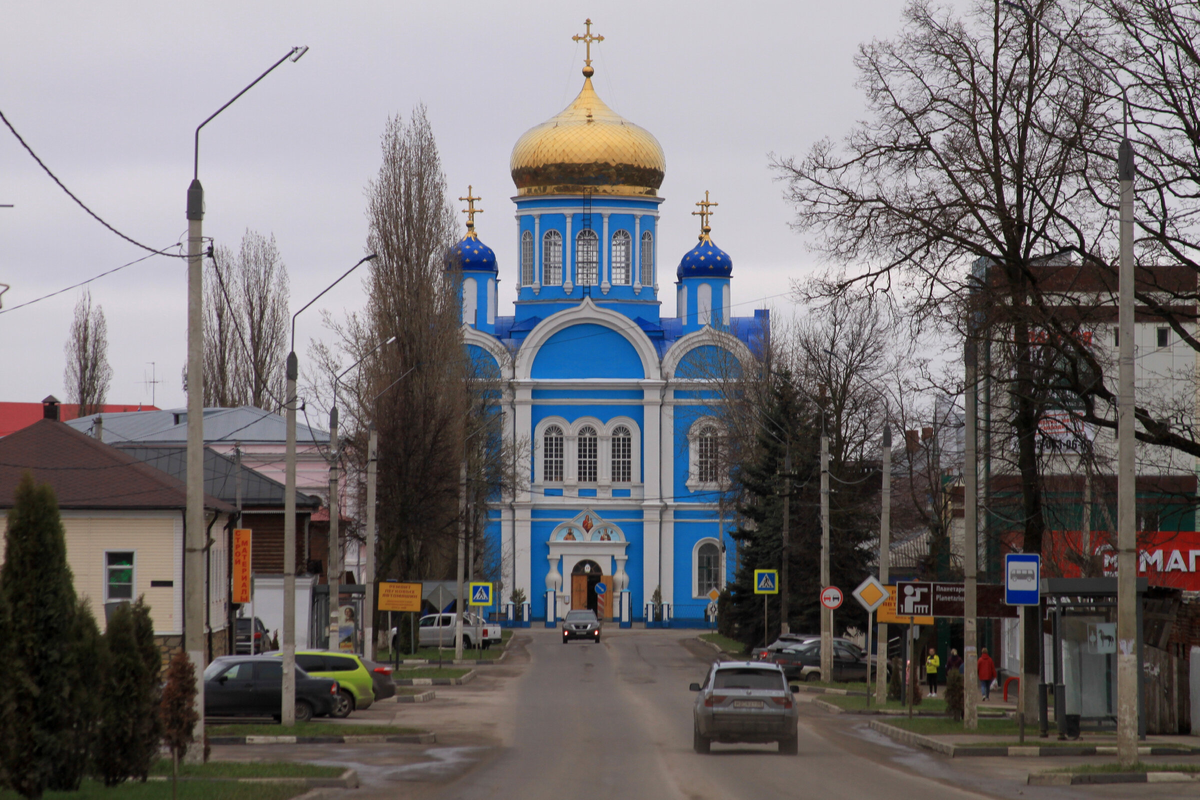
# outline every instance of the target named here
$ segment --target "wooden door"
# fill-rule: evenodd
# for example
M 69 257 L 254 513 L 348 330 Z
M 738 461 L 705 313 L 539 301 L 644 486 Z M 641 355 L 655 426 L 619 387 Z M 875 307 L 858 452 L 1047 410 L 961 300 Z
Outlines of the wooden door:
M 572 574 L 572 590 L 571 607 L 573 610 L 586 609 L 588 596 L 588 576 L 585 574 Z
M 613 580 L 612 576 L 601 576 L 601 582 L 605 583 L 606 591 L 604 598 L 604 612 L 602 616 L 603 620 L 611 620 L 615 619 L 615 613 L 614 604 L 615 604 L 613 588 Z

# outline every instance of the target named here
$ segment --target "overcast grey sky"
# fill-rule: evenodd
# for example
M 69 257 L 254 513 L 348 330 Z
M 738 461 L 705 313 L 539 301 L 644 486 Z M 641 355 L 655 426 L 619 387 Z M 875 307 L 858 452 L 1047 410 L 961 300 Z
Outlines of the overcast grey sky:
M 738 316 L 767 305 L 788 313 L 788 280 L 811 272 L 817 263 L 787 226 L 790 211 L 767 165 L 767 152 L 800 155 L 823 136 L 841 137 L 864 110 L 852 61 L 859 43 L 895 34 L 901 23 L 901 0 L 817 2 L 440 2 L 12 3 L 6 8 L 0 34 L 0 110 L 62 181 L 112 226 L 146 244 L 164 248 L 186 239 L 185 194 L 191 177 L 193 129 L 295 44 L 312 48 L 300 62 L 285 63 L 202 131 L 199 174 L 206 191 L 205 235 L 235 249 L 246 228 L 275 236 L 291 277 L 293 311 L 365 254 L 365 187 L 378 171 L 380 137 L 387 118 L 426 103 L 454 199 L 471 186 L 483 199 L 477 230 L 499 257 L 501 313 L 513 313 L 517 241 L 508 164 L 513 144 L 524 131 L 561 111 L 580 89 L 583 47 L 571 41 L 589 15 L 605 41 L 594 50 L 596 92 L 618 113 L 654 133 L 667 154 L 659 248 L 664 316 L 674 315 L 674 295 L 667 280 L 699 231 L 693 205 L 709 189 L 717 207 L 712 237 L 734 260 L 733 299 Z M 0 282 L 13 286 L 2 298 L 5 310 L 144 256 L 86 215 L 47 177 L 6 129 L 0 129 L 0 202 L 15 206 L 0 209 Z M 185 355 L 186 267 L 181 259 L 154 257 L 90 284 L 94 299 L 105 309 L 113 374 L 109 403 L 151 402 L 151 361 L 159 379 L 156 401 L 161 408 L 184 405 L 180 376 Z M 52 393 L 65 400 L 63 346 L 79 289 L 0 316 L 0 401 L 36 401 Z M 296 332 L 303 371 L 308 340 L 322 336 L 319 307 L 337 314 L 363 305 L 362 283 L 353 277 L 301 317 Z

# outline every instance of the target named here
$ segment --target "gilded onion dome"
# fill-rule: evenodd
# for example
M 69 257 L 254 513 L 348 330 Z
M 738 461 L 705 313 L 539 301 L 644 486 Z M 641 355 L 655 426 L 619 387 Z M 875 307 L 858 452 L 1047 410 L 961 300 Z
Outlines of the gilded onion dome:
M 521 197 L 548 195 L 583 194 L 654 197 L 665 176 L 665 157 L 661 146 L 652 134 L 615 113 L 595 93 L 590 76 L 594 72 L 589 64 L 585 69 L 585 81 L 580 93 L 565 110 L 549 120 L 527 131 L 514 146 L 510 162 L 511 175 Z

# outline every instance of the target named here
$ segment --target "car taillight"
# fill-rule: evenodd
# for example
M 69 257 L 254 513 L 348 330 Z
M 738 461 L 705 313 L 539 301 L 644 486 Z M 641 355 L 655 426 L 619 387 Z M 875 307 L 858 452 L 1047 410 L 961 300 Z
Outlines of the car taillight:
M 728 698 L 725 696 L 711 695 L 711 694 L 706 697 L 704 704 L 707 707 L 712 707 L 718 703 L 724 703 Z
M 377 667 L 372 671 L 385 675 L 392 675 L 392 669 L 388 667 Z
M 255 632 L 254 637 L 257 641 L 257 639 L 261 639 L 263 633 L 259 632 Z
M 770 697 L 771 701 L 776 704 L 781 706 L 785 709 L 790 709 L 793 705 L 792 699 L 786 696 L 784 697 Z
M 337 682 L 333 682 L 331 686 L 331 690 L 330 691 L 331 695 L 337 695 L 339 688 Z

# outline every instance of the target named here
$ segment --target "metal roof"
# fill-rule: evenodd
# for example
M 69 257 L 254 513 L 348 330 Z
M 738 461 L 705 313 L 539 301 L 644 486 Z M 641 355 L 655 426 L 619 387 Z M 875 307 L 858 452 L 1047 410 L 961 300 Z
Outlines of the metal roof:
M 66 423 L 77 430 L 87 432 L 93 428 L 97 416 L 103 416 L 103 442 L 115 445 L 126 443 L 183 444 L 187 441 L 187 408 L 173 409 L 112 414 L 90 415 Z M 285 445 L 286 441 L 286 420 L 283 416 L 250 406 L 242 406 L 234 408 L 204 408 L 204 440 L 206 444 L 228 443 Z M 296 444 L 329 443 L 329 433 L 297 422 Z
M 204 492 L 232 504 L 236 503 L 238 466 L 235 460 L 220 454 L 206 447 L 204 462 Z M 244 507 L 257 508 L 265 507 L 282 509 L 284 505 L 286 486 L 243 465 L 241 469 L 242 480 L 241 493 Z M 182 481 L 186 481 L 186 447 L 160 446 L 122 445 L 117 449 Z M 318 508 L 321 503 L 321 499 L 296 491 L 296 504 L 298 508 Z

